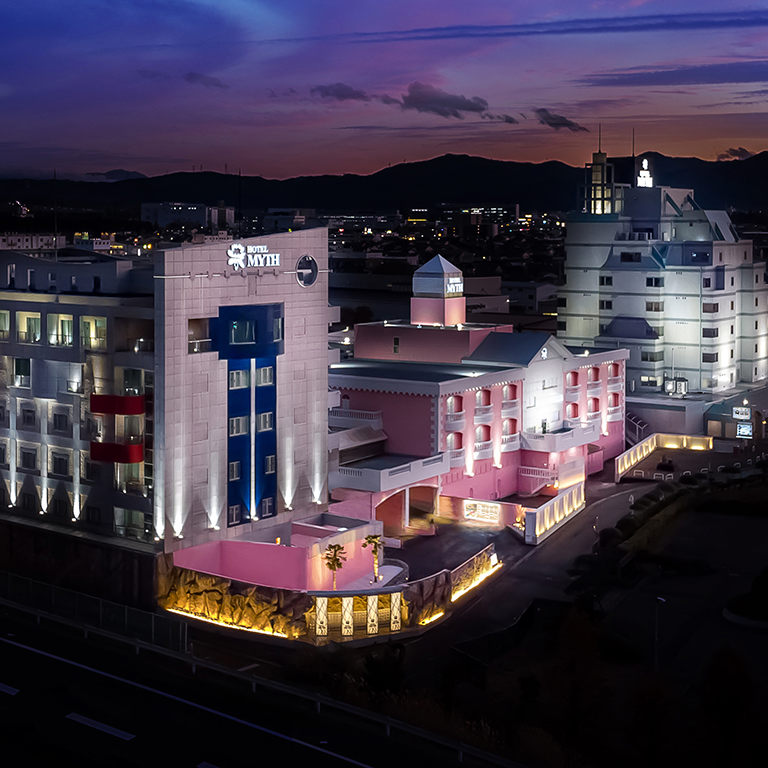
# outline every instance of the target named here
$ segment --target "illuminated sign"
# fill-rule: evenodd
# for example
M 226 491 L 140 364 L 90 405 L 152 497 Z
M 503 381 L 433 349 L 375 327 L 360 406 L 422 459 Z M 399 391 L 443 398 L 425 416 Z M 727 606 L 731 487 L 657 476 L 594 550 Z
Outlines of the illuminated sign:
M 280 267 L 280 254 L 268 252 L 268 246 L 262 245 L 250 245 L 246 246 L 239 243 L 234 243 L 227 249 L 228 265 L 232 267 L 237 271 L 249 267 Z
M 456 293 L 463 293 L 463 278 L 459 277 L 450 277 L 445 287 L 445 291 L 447 294 Z
M 737 424 L 737 429 L 736 436 L 744 438 L 751 438 L 753 435 L 753 426 L 751 422 L 749 423 L 741 423 Z
M 740 420 L 751 420 L 751 407 L 733 407 L 732 411 L 732 415 L 733 419 Z
M 487 502 L 464 500 L 464 519 L 491 524 L 498 524 L 501 512 L 501 505 Z
M 649 188 L 653 186 L 653 179 L 650 172 L 648 159 L 645 157 L 642 161 L 642 167 L 637 178 L 637 187 L 645 187 Z
M 541 349 L 540 354 L 542 360 L 546 360 L 548 356 L 548 349 L 545 347 Z

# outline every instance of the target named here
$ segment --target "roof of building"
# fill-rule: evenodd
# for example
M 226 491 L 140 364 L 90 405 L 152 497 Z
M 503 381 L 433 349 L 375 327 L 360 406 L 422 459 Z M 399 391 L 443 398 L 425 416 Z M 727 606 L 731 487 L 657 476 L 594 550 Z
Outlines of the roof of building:
M 356 376 L 361 378 L 440 383 L 465 378 L 473 378 L 484 373 L 498 372 L 495 367 L 476 365 L 446 364 L 438 363 L 422 363 L 403 361 L 393 361 L 363 360 L 353 359 L 332 365 L 330 375 Z
M 437 275 L 452 275 L 461 274 L 461 270 L 449 262 L 441 256 L 437 255 L 424 265 L 415 271 L 414 276 Z
M 550 333 L 532 331 L 521 333 L 491 333 L 480 343 L 473 353 L 464 358 L 465 363 L 475 363 L 488 365 L 519 366 L 527 366 L 553 338 Z

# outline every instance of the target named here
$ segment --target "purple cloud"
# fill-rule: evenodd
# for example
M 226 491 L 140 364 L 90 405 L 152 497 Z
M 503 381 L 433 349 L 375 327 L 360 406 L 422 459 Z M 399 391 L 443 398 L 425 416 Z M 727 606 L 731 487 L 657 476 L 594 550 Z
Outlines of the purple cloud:
M 533 109 L 533 111 L 541 125 L 547 125 L 557 131 L 564 127 L 573 132 L 588 132 L 587 128 L 576 123 L 560 115 L 555 114 L 544 108 Z
M 229 88 L 229 86 L 219 79 L 211 76 L 196 72 L 189 72 L 184 76 L 184 80 L 188 83 L 193 84 L 199 84 L 209 88 L 213 87 L 222 89 Z
M 454 95 L 428 84 L 413 82 L 408 87 L 408 93 L 401 96 L 401 105 L 404 110 L 415 110 L 420 112 L 434 114 L 444 117 L 464 118 L 464 113 L 472 113 L 479 114 L 487 111 L 489 106 L 486 100 L 476 96 L 471 98 L 460 95 Z
M 730 148 L 722 153 L 718 154 L 717 159 L 718 161 L 737 160 L 742 160 L 754 156 L 755 153 L 750 151 L 743 147 L 736 148 Z
M 371 97 L 365 92 L 340 82 L 329 85 L 318 85 L 310 88 L 310 94 L 325 99 L 332 99 L 336 101 L 363 101 L 367 102 L 371 101 Z
M 591 75 L 578 81 L 583 84 L 594 86 L 616 86 L 620 87 L 639 86 L 670 86 L 762 82 L 768 81 L 768 60 L 754 60 L 679 67 L 667 69 L 651 69 Z

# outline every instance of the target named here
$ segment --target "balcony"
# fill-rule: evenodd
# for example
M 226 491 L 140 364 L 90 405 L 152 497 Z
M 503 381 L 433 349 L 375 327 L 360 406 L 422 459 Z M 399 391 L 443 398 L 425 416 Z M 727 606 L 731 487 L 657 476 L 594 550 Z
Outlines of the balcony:
M 465 463 L 465 450 L 463 447 L 459 449 L 455 449 L 450 451 L 450 467 L 455 468 L 464 467 Z
M 48 342 L 50 346 L 63 347 L 72 347 L 74 339 L 73 334 L 48 333 Z
M 122 415 L 140 415 L 146 412 L 145 395 L 103 395 L 91 394 L 89 409 L 92 413 L 99 414 Z
M 553 432 L 541 433 L 523 432 L 521 436 L 521 448 L 538 451 L 557 452 L 587 444 L 597 439 L 600 435 L 599 424 L 591 423 L 583 425 L 578 421 L 564 421 L 562 428 Z
M 328 416 L 329 427 L 337 429 L 350 429 L 365 426 L 369 426 L 377 430 L 383 428 L 382 415 L 382 411 L 375 411 L 357 410 L 338 407 L 330 409 Z
M 623 391 L 624 387 L 624 378 L 621 376 L 616 376 L 614 377 L 609 377 L 607 381 L 608 383 L 608 392 L 616 392 Z
M 445 452 L 429 458 L 415 458 L 399 455 L 384 454 L 355 462 L 330 473 L 329 483 L 330 489 L 345 488 L 374 492 L 395 490 L 418 484 L 449 471 L 451 462 L 449 453 Z
M 598 421 L 602 418 L 602 413 L 599 411 L 595 412 L 591 412 L 587 414 L 587 418 L 588 422 Z
M 474 442 L 474 460 L 489 459 L 493 459 L 493 440 L 478 442 Z
M 85 350 L 98 351 L 106 351 L 107 347 L 107 341 L 105 337 L 81 336 L 81 348 Z
M 624 410 L 623 406 L 619 405 L 614 407 L 608 407 L 607 412 L 607 421 L 621 421 L 624 417 Z
M 17 335 L 17 339 L 19 343 L 37 344 L 41 343 L 41 331 L 23 331 L 19 330 Z
M 509 435 L 503 435 L 501 439 L 501 451 L 504 452 L 519 450 L 520 446 L 520 433 Z
M 188 354 L 194 354 L 210 352 L 212 341 L 209 337 L 204 339 L 192 339 L 188 340 Z
M 143 436 L 130 435 L 117 438 L 120 442 L 104 442 L 90 441 L 90 455 L 91 461 L 132 464 L 143 462 L 145 449 Z
M 514 400 L 503 400 L 501 407 L 501 414 L 502 418 L 517 418 L 519 415 L 520 407 L 519 398 Z
M 10 336 L 10 331 L 7 329 L 2 329 L 4 330 L 0 330 L 0 341 L 5 341 L 9 340 Z
M 587 392 L 593 392 L 600 391 L 602 387 L 602 380 L 598 380 L 594 381 L 587 381 Z
M 570 385 L 565 387 L 565 402 L 577 402 L 580 397 L 581 389 L 580 385 Z
M 459 412 L 451 413 L 446 414 L 445 423 L 445 430 L 452 432 L 459 432 L 465 430 L 465 414 L 464 410 Z
M 474 409 L 474 420 L 475 424 L 491 424 L 493 421 L 493 405 L 486 405 L 477 407 Z

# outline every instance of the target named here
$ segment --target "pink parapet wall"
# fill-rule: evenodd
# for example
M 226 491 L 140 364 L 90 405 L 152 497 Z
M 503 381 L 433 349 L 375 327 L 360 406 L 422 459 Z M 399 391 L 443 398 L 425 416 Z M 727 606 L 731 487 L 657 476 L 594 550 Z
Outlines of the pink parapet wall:
M 411 324 L 454 326 L 466 323 L 466 301 L 464 297 L 445 298 L 411 297 Z
M 174 552 L 174 565 L 179 567 L 229 579 L 262 586 L 297 591 L 332 590 L 332 574 L 325 564 L 323 547 L 318 547 L 318 554 L 311 556 L 312 548 L 288 546 L 274 543 L 236 540 L 222 540 L 188 548 Z M 362 541 L 354 541 L 343 544 L 347 560 L 337 574 L 337 589 L 344 589 L 344 584 L 349 584 L 373 572 L 373 556 L 370 548 L 362 548 Z
M 265 542 L 254 542 L 239 540 L 221 540 L 174 551 L 174 565 L 184 568 L 243 582 L 270 587 L 301 591 L 306 591 L 308 587 L 308 561 L 306 549 Z

